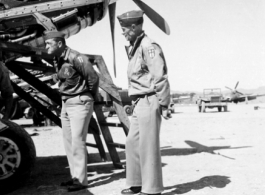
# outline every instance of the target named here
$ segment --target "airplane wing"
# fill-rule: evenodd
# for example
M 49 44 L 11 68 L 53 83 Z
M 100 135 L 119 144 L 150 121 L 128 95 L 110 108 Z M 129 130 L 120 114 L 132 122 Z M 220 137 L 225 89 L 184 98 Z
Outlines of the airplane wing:
M 265 96 L 265 94 L 258 94 L 257 97 L 260 97 Z
M 234 99 L 231 100 L 235 102 L 243 102 L 253 100 L 257 98 L 258 97 L 265 96 L 265 94 L 251 94 L 249 95 L 246 94 L 242 95 Z
M 237 97 L 235 100 L 238 102 L 245 102 L 247 98 L 247 100 L 253 99 L 256 99 L 256 96 L 250 95 L 244 95 Z

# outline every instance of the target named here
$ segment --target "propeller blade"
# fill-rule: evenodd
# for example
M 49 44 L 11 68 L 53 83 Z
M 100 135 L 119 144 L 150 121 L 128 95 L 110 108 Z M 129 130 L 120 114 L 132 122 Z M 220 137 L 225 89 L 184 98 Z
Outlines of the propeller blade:
M 113 3 L 108 6 L 109 10 L 109 16 L 111 31 L 112 42 L 113 50 L 113 59 L 114 75 L 116 79 L 116 62 L 115 47 L 115 38 L 114 34 L 115 28 L 115 23 L 116 7 L 116 3 L 117 2 Z
M 236 89 L 239 83 L 239 81 L 238 81 L 235 87 L 235 89 Z
M 236 90 L 235 89 L 236 92 L 242 95 L 244 95 L 244 94 Z
M 148 18 L 158 27 L 164 32 L 168 35 L 170 34 L 170 30 L 169 26 L 166 21 L 165 21 L 163 17 L 162 17 L 155 11 L 143 2 L 140 0 L 133 0 L 138 6 L 139 7 L 143 10 Z
M 232 91 L 234 91 L 234 90 L 226 86 L 225 85 L 226 88 Z

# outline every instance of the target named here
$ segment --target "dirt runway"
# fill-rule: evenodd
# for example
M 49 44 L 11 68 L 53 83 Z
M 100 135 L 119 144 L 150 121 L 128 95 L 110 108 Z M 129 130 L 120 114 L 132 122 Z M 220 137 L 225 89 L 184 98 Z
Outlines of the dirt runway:
M 198 113 L 196 106 L 179 106 L 175 108 L 175 112 L 172 119 L 167 121 L 163 120 L 161 135 L 161 148 L 163 168 L 163 174 L 165 190 L 162 195 L 184 194 L 187 195 L 261 195 L 265 193 L 265 142 L 265 104 L 228 104 L 228 112 L 217 112 L 217 109 L 210 110 L 206 110 L 206 113 Z M 89 186 L 88 191 L 84 191 L 76 193 L 67 193 L 66 189 L 59 186 L 60 182 L 69 179 L 69 171 L 62 143 L 61 132 L 60 128 L 56 127 L 43 127 L 41 128 L 26 128 L 29 133 L 37 133 L 38 135 L 32 137 L 37 150 L 37 163 L 31 178 L 27 183 L 27 185 L 9 194 L 12 195 L 44 195 L 49 194 L 53 195 L 70 194 L 109 195 L 119 195 L 121 190 L 125 187 L 125 170 L 114 168 L 111 161 L 107 162 L 101 162 L 97 149 L 88 147 L 89 156 L 88 173 Z M 120 143 L 125 143 L 125 136 L 121 128 L 110 128 L 114 141 Z M 121 160 L 125 165 L 125 155 L 123 149 L 118 150 Z M 94 142 L 92 135 L 88 135 L 88 142 Z M 264 109 L 254 110 L 257 105 L 263 107 Z M 107 120 L 118 120 L 115 116 Z

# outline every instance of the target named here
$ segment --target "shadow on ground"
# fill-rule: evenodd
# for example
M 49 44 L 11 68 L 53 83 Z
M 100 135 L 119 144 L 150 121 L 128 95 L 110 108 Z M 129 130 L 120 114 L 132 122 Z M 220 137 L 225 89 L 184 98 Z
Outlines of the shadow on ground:
M 204 112 L 202 113 L 223 113 L 224 111 L 221 112 L 217 111 L 211 111 L 207 110 Z M 225 110 L 225 113 L 230 112 L 228 109 L 226 112 Z
M 215 152 L 215 150 L 232 149 L 237 149 L 248 148 L 252 146 L 233 147 L 229 146 L 206 146 L 193 141 L 190 141 L 186 140 L 185 142 L 192 148 L 178 148 L 164 147 L 161 148 L 161 155 L 164 156 L 175 156 L 173 155 L 179 156 L 184 155 L 188 155 L 205 152 L 208 153 L 218 155 L 234 160 L 235 159 Z
M 61 181 L 66 181 L 70 179 L 70 173 L 66 156 L 53 156 L 51 157 L 38 157 L 36 160 L 36 164 L 34 169 L 30 178 L 25 185 L 14 191 L 6 194 L 7 195 L 48 195 L 46 194 L 53 195 L 93 195 L 93 193 L 89 192 L 89 188 L 81 191 L 68 193 L 66 188 L 60 186 Z M 106 183 L 106 182 L 110 183 L 116 180 L 120 179 L 125 178 L 125 171 L 119 173 L 115 173 L 116 168 L 113 166 L 112 161 L 101 164 L 100 155 L 97 153 L 89 154 L 89 163 L 87 168 L 88 174 L 89 186 L 87 187 L 102 185 Z M 109 179 L 103 182 L 96 182 L 96 180 L 90 180 L 89 178 L 99 174 L 108 174 Z M 89 185 L 94 182 L 96 184 Z
M 191 182 L 182 184 L 180 184 L 173 186 L 164 187 L 165 193 L 162 194 L 164 195 L 184 194 L 192 190 L 199 190 L 207 187 L 211 188 L 215 187 L 216 188 L 223 188 L 228 184 L 231 182 L 228 176 L 220 176 L 216 175 L 214 176 L 210 176 L 204 177 L 196 181 Z
M 66 156 L 53 156 L 49 157 L 37 157 L 36 164 L 34 170 L 30 178 L 23 187 L 8 194 L 9 195 L 37 195 L 65 195 L 69 194 L 74 195 L 93 195 L 92 193 L 86 190 L 77 192 L 68 193 L 66 188 L 60 186 L 60 182 L 70 179 L 70 173 L 67 161 Z M 107 152 L 107 156 L 108 162 L 102 163 L 100 155 L 97 153 L 93 153 L 88 155 L 88 168 L 87 166 L 88 173 L 89 187 L 95 187 L 111 183 L 118 180 L 125 178 L 125 170 L 117 172 L 117 169 L 113 165 Z M 192 141 L 184 141 L 192 148 L 180 148 L 162 147 L 161 152 L 162 156 L 172 156 L 189 155 L 204 152 L 221 155 L 219 153 L 215 153 L 215 150 L 228 149 L 235 149 L 246 148 L 250 146 L 239 147 L 221 146 L 205 146 Z M 208 176 L 210 177 L 205 177 L 197 181 L 179 185 L 168 187 L 165 188 L 168 190 L 175 188 L 174 193 L 180 194 L 191 190 L 192 189 L 200 189 L 204 187 L 216 187 L 228 184 L 227 183 L 227 177 L 221 176 Z M 118 151 L 121 160 L 125 159 L 125 151 Z M 105 174 L 104 176 L 94 177 L 101 174 Z M 162 164 L 162 166 L 166 166 L 166 164 Z

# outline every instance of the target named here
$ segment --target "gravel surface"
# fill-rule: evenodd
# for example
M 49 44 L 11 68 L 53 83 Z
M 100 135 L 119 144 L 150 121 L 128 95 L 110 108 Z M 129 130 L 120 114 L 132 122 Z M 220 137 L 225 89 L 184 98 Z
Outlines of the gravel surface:
M 206 113 L 198 113 L 196 106 L 181 106 L 175 107 L 175 112 L 172 119 L 167 121 L 163 121 L 161 135 L 161 146 L 163 169 L 164 184 L 165 188 L 163 195 L 183 194 L 202 195 L 261 195 L 265 193 L 265 183 L 264 170 L 265 153 L 263 149 L 265 146 L 264 138 L 265 134 L 265 104 L 259 104 L 262 108 L 258 110 L 254 110 L 255 104 L 228 104 L 228 112 L 217 112 L 217 109 L 206 110 Z M 89 159 L 88 170 L 89 190 L 73 193 L 67 193 L 66 189 L 59 186 L 60 182 L 69 179 L 69 171 L 62 142 L 61 128 L 55 127 L 42 127 L 40 128 L 25 128 L 30 133 L 37 133 L 32 138 L 35 144 L 37 152 L 37 163 L 32 176 L 25 186 L 9 194 L 12 195 L 40 195 L 50 194 L 54 195 L 67 194 L 119 195 L 121 190 L 125 188 L 125 170 L 114 168 L 108 155 L 108 162 L 102 162 L 97 149 L 88 147 Z M 122 128 L 110 128 L 114 141 L 120 143 L 125 143 L 125 136 Z M 124 150 L 120 149 L 118 151 L 122 162 L 125 164 L 125 159 Z M 94 142 L 93 137 L 90 133 L 87 140 L 92 143 Z M 107 119 L 110 121 L 117 121 L 117 117 L 115 116 Z

